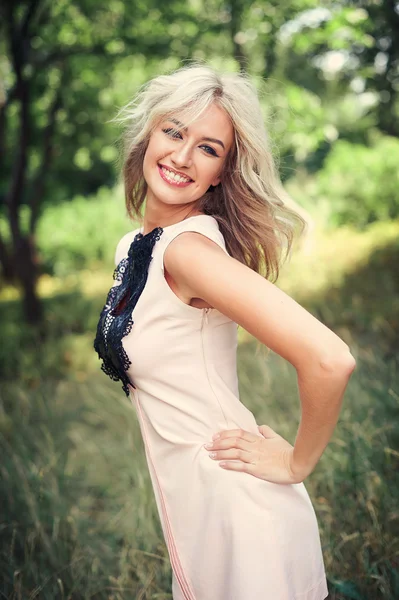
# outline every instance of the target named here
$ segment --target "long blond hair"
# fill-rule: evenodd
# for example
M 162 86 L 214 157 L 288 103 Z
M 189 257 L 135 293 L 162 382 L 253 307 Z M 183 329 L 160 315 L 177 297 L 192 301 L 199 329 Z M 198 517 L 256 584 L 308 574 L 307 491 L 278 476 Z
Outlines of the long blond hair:
M 119 112 L 116 120 L 126 125 L 123 172 L 126 205 L 129 216 L 135 221 L 142 222 L 141 208 L 146 198 L 147 186 L 143 174 L 143 161 L 151 134 L 160 121 L 178 112 L 183 113 L 186 126 L 200 116 L 214 102 L 227 113 L 231 120 L 234 132 L 234 143 L 225 160 L 221 182 L 206 193 L 194 203 L 193 209 L 212 216 L 217 220 L 228 251 L 233 257 L 272 281 L 277 281 L 281 264 L 290 252 L 295 232 L 303 232 L 304 221 L 298 214 L 286 206 L 284 202 L 290 200 L 280 181 L 277 166 L 272 154 L 256 89 L 247 75 L 240 73 L 219 73 L 211 67 L 196 62 L 185 66 L 169 74 L 156 77 L 141 87 L 133 100 Z

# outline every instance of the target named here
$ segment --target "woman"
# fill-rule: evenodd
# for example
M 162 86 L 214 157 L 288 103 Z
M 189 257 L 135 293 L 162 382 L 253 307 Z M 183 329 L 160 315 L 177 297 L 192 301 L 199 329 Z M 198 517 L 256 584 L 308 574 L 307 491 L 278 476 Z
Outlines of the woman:
M 173 571 L 172 589 L 174 600 L 323 600 L 328 593 L 316 516 L 303 481 L 312 472 L 329 441 L 337 421 L 344 392 L 355 363 L 347 344 L 268 280 L 277 278 L 284 247 L 287 255 L 292 241 L 295 214 L 284 205 L 284 195 L 270 152 L 256 91 L 244 75 L 216 73 L 212 68 L 194 64 L 166 76 L 157 77 L 144 87 L 122 115 L 128 124 L 124 177 L 128 212 L 143 225 L 124 236 L 117 246 L 115 279 L 99 321 L 95 347 L 103 361 L 102 369 L 115 380 L 120 380 L 136 407 L 157 505 Z M 266 425 L 258 427 L 253 414 L 240 402 L 236 368 L 237 324 L 291 363 L 297 371 L 302 416 L 294 447 Z M 145 200 L 144 221 L 140 210 Z

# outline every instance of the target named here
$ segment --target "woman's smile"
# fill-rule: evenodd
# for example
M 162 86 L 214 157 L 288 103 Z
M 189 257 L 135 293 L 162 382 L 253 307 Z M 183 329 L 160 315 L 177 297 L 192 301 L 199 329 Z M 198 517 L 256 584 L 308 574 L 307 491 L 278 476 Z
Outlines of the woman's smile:
M 160 174 L 163 180 L 170 185 L 177 187 L 186 187 L 194 181 L 192 179 L 170 168 L 158 163 L 157 166 Z

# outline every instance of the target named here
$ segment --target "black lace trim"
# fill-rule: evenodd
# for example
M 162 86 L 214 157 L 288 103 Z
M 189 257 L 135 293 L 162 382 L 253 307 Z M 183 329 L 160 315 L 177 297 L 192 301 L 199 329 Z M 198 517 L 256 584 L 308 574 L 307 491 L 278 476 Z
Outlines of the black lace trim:
M 149 265 L 152 259 L 152 251 L 155 244 L 160 238 L 163 232 L 160 226 L 145 235 L 138 233 L 131 244 L 129 249 L 127 258 L 123 258 L 115 269 L 112 278 L 120 284 L 113 286 L 108 293 L 106 302 L 101 312 L 93 347 L 102 361 L 101 369 L 114 381 L 121 380 L 124 392 L 129 396 L 128 384 L 135 388 L 133 382 L 129 380 L 127 373 L 131 363 L 122 344 L 122 339 L 129 334 L 134 323 L 132 313 L 143 290 L 147 281 Z

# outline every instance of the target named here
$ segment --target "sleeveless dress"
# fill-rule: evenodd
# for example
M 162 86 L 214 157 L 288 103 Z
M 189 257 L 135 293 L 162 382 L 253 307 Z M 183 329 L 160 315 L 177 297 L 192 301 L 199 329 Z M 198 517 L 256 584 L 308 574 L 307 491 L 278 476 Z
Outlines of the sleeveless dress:
M 240 401 L 236 366 L 237 324 L 216 309 L 201 309 L 186 304 L 175 295 L 164 277 L 163 255 L 169 243 L 182 232 L 193 231 L 208 237 L 228 253 L 216 219 L 209 215 L 195 215 L 175 224 L 144 234 L 138 229 L 125 235 L 118 244 L 115 259 L 115 285 L 110 292 L 100 320 L 95 347 L 99 351 L 99 335 L 107 350 L 106 335 L 109 331 L 108 346 L 119 344 L 119 351 L 107 349 L 118 357 L 119 371 L 106 361 L 104 347 L 101 358 L 105 358 L 102 369 L 114 379 L 123 379 L 122 366 L 125 372 L 124 388 L 136 409 L 156 502 L 172 568 L 172 591 L 174 600 L 325 600 L 328 592 L 316 515 L 304 484 L 277 484 L 265 481 L 246 473 L 222 469 L 203 446 L 219 430 L 241 428 L 260 436 L 254 416 Z M 124 310 L 116 308 L 115 293 L 121 284 L 125 287 L 125 318 L 122 325 L 114 325 Z

